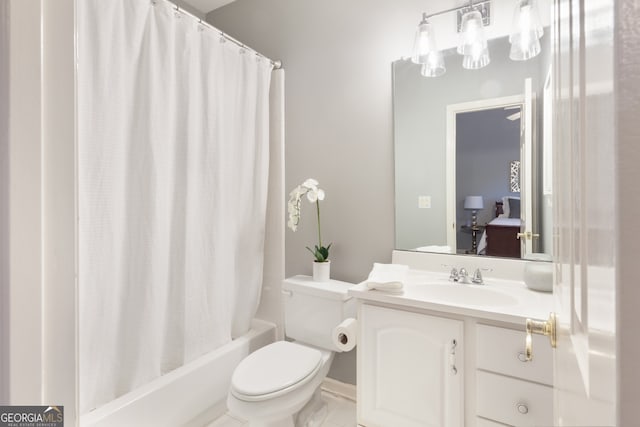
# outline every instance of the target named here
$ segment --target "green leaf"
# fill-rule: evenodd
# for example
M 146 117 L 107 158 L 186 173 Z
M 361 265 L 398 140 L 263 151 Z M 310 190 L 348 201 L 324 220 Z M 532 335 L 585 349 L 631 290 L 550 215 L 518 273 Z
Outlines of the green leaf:
M 327 248 L 321 246 L 315 245 L 313 250 L 307 246 L 306 249 L 310 251 L 314 257 L 316 262 L 325 262 L 328 260 L 330 244 Z
M 318 249 L 318 252 L 322 255 L 324 259 L 327 259 L 329 254 L 328 249 L 324 247 L 322 247 Z

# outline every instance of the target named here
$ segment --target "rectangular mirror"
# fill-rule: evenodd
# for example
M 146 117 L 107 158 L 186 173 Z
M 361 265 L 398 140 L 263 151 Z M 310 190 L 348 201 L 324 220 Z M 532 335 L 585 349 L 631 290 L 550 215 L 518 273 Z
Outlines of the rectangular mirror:
M 472 70 L 462 68 L 462 58 L 454 48 L 443 51 L 447 72 L 437 77 L 423 77 L 420 66 L 404 58 L 393 63 L 393 77 L 396 221 L 396 249 L 433 252 L 539 259 L 548 258 L 552 251 L 552 210 L 549 178 L 551 174 L 551 135 L 544 119 L 549 117 L 545 97 L 550 97 L 550 48 L 547 28 L 541 42 L 542 52 L 528 61 L 509 60 L 510 43 L 507 35 L 487 41 L 492 61 L 483 68 Z

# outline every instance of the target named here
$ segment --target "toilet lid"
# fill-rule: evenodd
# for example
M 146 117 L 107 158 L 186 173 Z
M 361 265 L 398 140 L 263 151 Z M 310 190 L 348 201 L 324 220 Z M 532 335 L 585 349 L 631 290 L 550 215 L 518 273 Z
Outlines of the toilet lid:
M 232 379 L 232 391 L 234 395 L 245 400 L 262 400 L 258 397 L 273 397 L 274 393 L 285 392 L 294 385 L 306 383 L 305 379 L 311 379 L 322 365 L 322 355 L 319 350 L 285 341 L 279 341 L 264 347 L 247 356 L 238 366 L 235 370 Z

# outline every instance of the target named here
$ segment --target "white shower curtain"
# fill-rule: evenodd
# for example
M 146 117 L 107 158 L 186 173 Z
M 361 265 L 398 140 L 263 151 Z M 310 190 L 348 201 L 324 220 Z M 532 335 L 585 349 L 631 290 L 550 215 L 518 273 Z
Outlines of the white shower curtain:
M 78 106 L 80 386 L 80 411 L 86 412 L 224 344 L 248 329 L 259 300 L 262 278 L 269 156 L 269 90 L 271 63 L 222 40 L 218 33 L 200 26 L 196 20 L 180 14 L 164 1 L 135 0 L 82 0 L 78 2 Z

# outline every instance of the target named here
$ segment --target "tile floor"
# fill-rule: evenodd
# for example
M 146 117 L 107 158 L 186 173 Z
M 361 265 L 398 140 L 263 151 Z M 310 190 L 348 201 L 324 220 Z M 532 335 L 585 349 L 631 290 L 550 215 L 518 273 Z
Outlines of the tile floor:
M 320 427 L 356 427 L 356 407 L 355 402 L 323 391 L 322 396 L 328 404 L 328 415 Z M 242 420 L 237 419 L 229 414 L 225 415 L 204 427 L 245 427 L 249 424 Z

